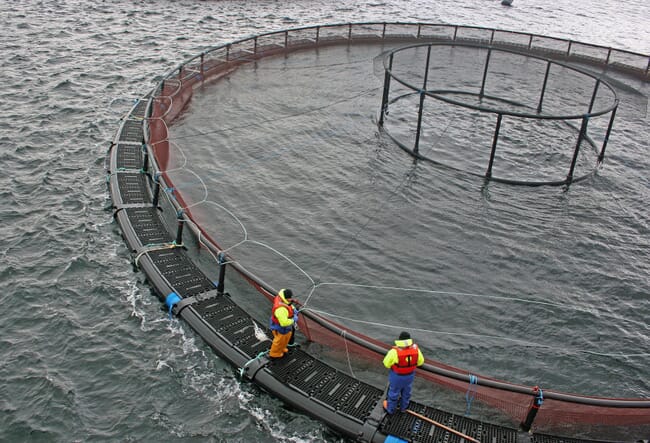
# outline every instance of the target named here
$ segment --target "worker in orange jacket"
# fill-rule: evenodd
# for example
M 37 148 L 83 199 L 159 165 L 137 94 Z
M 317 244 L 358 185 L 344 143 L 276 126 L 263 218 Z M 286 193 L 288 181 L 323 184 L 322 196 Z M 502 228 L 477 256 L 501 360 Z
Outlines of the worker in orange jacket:
M 273 335 L 273 340 L 269 354 L 270 359 L 277 359 L 283 357 L 288 351 L 288 345 L 298 320 L 298 310 L 294 308 L 292 301 L 293 295 L 291 289 L 281 289 L 275 297 L 269 324 Z

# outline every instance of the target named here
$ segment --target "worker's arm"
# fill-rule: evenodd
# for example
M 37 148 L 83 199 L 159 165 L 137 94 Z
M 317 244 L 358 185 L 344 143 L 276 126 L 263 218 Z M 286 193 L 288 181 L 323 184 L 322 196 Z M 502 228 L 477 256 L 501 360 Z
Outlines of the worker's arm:
M 398 360 L 397 353 L 395 349 L 391 349 L 385 356 L 383 360 L 383 363 L 386 368 L 390 368 L 395 364 L 399 361 Z
M 417 366 L 421 366 L 423 365 L 425 360 L 422 353 L 418 346 L 418 357 Z
M 275 315 L 280 325 L 280 326 L 285 327 L 293 325 L 294 321 L 294 319 L 293 318 L 289 318 L 288 313 L 288 309 L 283 306 L 281 306 L 275 310 Z

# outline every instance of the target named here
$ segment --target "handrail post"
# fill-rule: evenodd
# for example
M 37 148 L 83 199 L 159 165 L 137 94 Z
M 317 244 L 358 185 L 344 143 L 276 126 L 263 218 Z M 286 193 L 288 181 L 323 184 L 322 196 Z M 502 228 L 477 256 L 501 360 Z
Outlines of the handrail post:
M 521 429 L 526 432 L 530 431 L 534 420 L 540 408 L 543 403 L 543 394 L 542 389 L 537 386 L 536 385 L 533 389 L 535 396 L 531 403 L 527 416 L 524 422 L 521 423 Z
M 489 161 L 485 176 L 489 179 L 492 175 L 492 170 L 495 154 L 497 144 L 502 120 L 503 114 L 499 113 L 498 116 L 495 128 Z
M 217 260 L 219 267 L 219 274 L 218 279 L 217 290 L 218 294 L 223 294 L 225 285 L 225 281 L 226 263 L 225 254 L 222 252 L 217 255 Z
M 421 131 L 422 116 L 423 110 L 424 101 L 426 94 L 428 78 L 428 74 L 430 62 L 431 50 L 432 45 L 428 45 L 428 50 L 423 82 L 423 86 L 420 92 L 420 99 L 418 115 L 418 119 L 416 133 L 414 148 L 414 153 L 418 156 L 419 148 L 419 143 Z
M 158 207 L 159 200 L 160 182 L 160 173 L 156 173 L 155 175 L 154 173 L 154 184 L 153 195 L 153 199 L 152 203 L 154 207 Z
M 148 151 L 145 143 L 142 143 L 143 160 L 142 169 L 143 173 L 147 173 L 149 168 L 149 160 Z
M 205 53 L 201 53 L 200 60 L 200 72 L 202 77 L 203 77 L 205 72 L 204 61 Z
M 182 237 L 183 233 L 184 219 L 183 215 L 184 213 L 183 209 L 179 209 L 177 212 L 177 233 L 175 243 L 177 245 L 182 245 Z

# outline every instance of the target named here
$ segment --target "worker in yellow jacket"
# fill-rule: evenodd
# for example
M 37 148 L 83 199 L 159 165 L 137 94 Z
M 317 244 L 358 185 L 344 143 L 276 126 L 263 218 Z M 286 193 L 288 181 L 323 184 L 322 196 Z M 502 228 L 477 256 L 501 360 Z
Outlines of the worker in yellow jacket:
M 384 366 L 390 370 L 389 375 L 389 386 L 387 398 L 384 402 L 384 407 L 388 414 L 393 414 L 396 410 L 399 402 L 400 411 L 405 411 L 408 407 L 410 401 L 412 385 L 414 380 L 415 372 L 416 367 L 424 364 L 424 358 L 422 353 L 418 347 L 413 341 L 408 332 L 401 332 L 393 347 L 388 351 L 383 360 Z

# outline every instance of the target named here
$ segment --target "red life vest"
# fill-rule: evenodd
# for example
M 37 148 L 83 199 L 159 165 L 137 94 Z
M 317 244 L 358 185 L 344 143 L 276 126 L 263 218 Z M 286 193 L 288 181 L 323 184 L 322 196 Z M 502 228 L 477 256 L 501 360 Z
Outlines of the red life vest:
M 397 351 L 398 362 L 390 367 L 396 373 L 400 375 L 404 375 L 412 373 L 416 369 L 419 355 L 417 344 L 414 344 L 410 346 L 405 348 L 394 346 L 392 347 Z
M 275 314 L 275 312 L 279 307 L 283 307 L 287 309 L 288 311 L 288 318 L 293 318 L 293 308 L 292 306 L 285 303 L 284 302 L 280 296 L 275 296 L 274 301 L 272 309 L 271 321 L 275 324 L 279 326 L 279 322 Z

